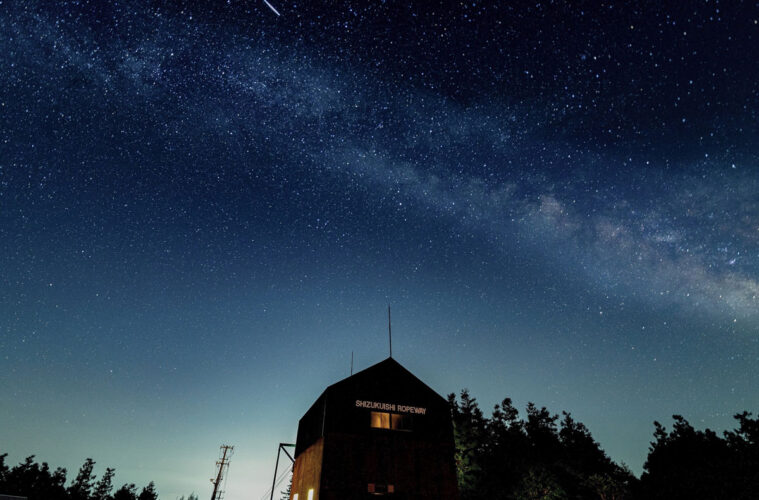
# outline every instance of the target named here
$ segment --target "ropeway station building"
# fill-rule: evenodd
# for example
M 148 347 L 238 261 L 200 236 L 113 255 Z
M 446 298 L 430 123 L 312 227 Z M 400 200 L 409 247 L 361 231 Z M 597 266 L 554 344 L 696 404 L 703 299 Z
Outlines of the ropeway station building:
M 328 387 L 299 421 L 290 500 L 361 500 L 385 496 L 400 500 L 428 499 L 445 500 L 458 500 L 454 454 L 453 430 L 448 402 L 391 357 Z

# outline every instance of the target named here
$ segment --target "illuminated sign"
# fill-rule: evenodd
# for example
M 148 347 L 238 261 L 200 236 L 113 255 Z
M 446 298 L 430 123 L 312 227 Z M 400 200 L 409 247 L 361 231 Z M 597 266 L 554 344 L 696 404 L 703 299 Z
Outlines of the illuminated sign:
M 376 410 L 387 411 L 401 413 L 416 414 L 425 415 L 427 410 L 426 408 L 413 406 L 371 401 L 361 400 L 356 400 L 355 406 L 358 408 L 362 408 Z

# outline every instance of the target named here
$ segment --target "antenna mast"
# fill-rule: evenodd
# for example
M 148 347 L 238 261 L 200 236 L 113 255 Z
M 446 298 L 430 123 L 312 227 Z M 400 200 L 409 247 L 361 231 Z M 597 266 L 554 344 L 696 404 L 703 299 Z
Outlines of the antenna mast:
M 225 479 L 224 474 L 228 471 L 230 460 L 234 447 L 227 445 L 221 445 L 220 450 L 220 459 L 216 462 L 217 470 L 216 478 L 210 480 L 214 487 L 211 500 L 222 500 L 224 492 L 221 488 L 222 482 Z
M 354 353 L 352 350 L 351 355 L 351 360 L 350 371 L 351 377 L 353 374 L 353 365 L 354 357 Z
M 390 305 L 388 305 L 388 323 L 389 343 L 389 348 L 390 358 L 392 358 L 392 342 L 391 321 L 391 314 Z

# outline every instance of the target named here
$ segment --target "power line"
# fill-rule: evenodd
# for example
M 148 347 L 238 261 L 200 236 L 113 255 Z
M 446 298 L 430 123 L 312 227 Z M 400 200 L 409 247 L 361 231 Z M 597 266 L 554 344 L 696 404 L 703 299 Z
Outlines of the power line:
M 293 469 L 293 465 L 289 465 L 285 470 L 276 480 L 274 487 L 274 490 L 276 490 L 288 476 L 292 473 Z M 266 500 L 270 498 L 273 490 L 271 488 L 266 490 L 265 494 L 261 496 L 260 500 Z

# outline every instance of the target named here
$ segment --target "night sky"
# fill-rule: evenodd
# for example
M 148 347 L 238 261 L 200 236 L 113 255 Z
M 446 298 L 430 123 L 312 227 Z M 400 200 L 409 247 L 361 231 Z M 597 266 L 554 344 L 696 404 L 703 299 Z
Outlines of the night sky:
M 295 440 L 298 419 L 326 386 L 350 374 L 351 351 L 358 371 L 387 357 L 387 305 L 393 306 L 393 356 L 442 395 L 468 387 L 486 412 L 504 397 L 567 411 L 586 425 L 610 456 L 640 474 L 656 419 L 668 424 L 673 413 L 682 414 L 698 428 L 732 429 L 734 412 L 759 410 L 759 39 L 759 5 L 754 2 L 435 2 L 296 2 L 262 1 L 2 1 L 0 7 L 0 446 L 13 465 L 28 455 L 68 468 L 70 480 L 86 457 L 116 469 L 116 483 L 154 481 L 163 500 L 195 492 L 209 497 L 219 444 L 234 444 L 227 500 L 258 499 L 270 485 L 278 442 Z

